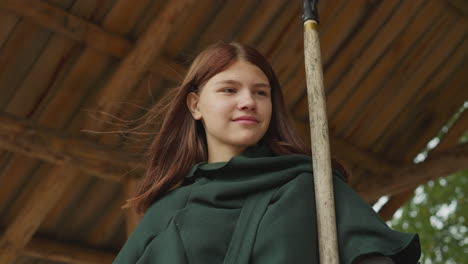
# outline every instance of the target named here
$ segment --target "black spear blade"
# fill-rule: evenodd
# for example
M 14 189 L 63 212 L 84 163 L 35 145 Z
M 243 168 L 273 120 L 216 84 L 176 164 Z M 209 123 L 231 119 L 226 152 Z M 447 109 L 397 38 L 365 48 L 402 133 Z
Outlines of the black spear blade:
M 319 21 L 319 20 L 317 8 L 317 4 L 318 0 L 303 0 L 303 6 L 302 4 L 303 9 L 302 20 L 304 22 L 308 20 L 313 20 L 317 22 L 318 25 Z

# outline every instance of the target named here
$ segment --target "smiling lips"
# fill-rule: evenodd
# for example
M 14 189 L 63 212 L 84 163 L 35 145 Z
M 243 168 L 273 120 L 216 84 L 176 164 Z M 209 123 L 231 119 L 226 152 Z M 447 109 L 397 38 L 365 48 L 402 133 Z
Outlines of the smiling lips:
M 251 116 L 241 116 L 234 119 L 234 121 L 235 121 L 242 124 L 255 124 L 259 122 L 255 117 Z

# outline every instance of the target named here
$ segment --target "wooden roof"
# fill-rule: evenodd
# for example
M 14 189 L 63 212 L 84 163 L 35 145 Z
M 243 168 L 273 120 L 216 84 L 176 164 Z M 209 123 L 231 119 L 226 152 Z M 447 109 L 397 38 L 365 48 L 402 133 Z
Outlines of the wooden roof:
M 141 108 L 115 102 L 126 102 L 148 108 L 179 81 L 194 55 L 209 44 L 219 39 L 240 41 L 257 47 L 271 62 L 282 85 L 287 105 L 301 134 L 308 140 L 308 117 L 303 54 L 303 30 L 300 18 L 301 1 L 277 0 L 237 1 L 197 0 L 172 1 L 108 0 L 102 1 L 80 0 L 0 0 L 0 196 L 0 227 L 3 232 L 0 244 L 0 263 L 110 263 L 139 218 L 120 209 L 129 192 L 135 189 L 137 182 L 132 176 L 139 175 L 142 165 L 135 150 L 125 144 L 125 139 L 115 135 L 94 136 L 79 130 L 105 130 L 108 117 L 100 115 L 98 121 L 90 111 L 104 111 L 124 119 L 138 118 L 142 113 Z M 352 170 L 351 184 L 370 204 L 383 195 L 392 196 L 385 209 L 389 216 L 410 197 L 415 187 L 430 180 L 467 167 L 467 145 L 457 145 L 458 137 L 468 129 L 468 113 L 464 113 L 439 145 L 440 152 L 421 164 L 413 165 L 413 159 L 468 98 L 468 6 L 464 1 L 452 0 L 320 1 L 320 36 L 329 121 L 332 154 L 343 160 Z

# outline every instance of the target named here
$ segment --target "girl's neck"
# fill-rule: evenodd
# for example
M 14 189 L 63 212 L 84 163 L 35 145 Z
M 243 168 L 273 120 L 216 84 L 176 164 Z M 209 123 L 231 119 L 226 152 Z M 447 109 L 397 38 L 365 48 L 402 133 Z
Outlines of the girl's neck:
M 219 144 L 212 144 L 208 144 L 208 163 L 222 162 L 226 162 L 228 161 L 233 157 L 238 155 L 244 151 L 247 147 L 248 146 L 238 146 Z

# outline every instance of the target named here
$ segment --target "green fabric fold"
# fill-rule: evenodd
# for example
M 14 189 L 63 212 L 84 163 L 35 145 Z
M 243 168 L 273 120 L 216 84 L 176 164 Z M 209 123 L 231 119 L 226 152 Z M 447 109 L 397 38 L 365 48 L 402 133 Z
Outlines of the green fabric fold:
M 260 142 L 226 162 L 207 163 L 201 162 L 193 165 L 187 176 L 185 185 L 170 192 L 154 203 L 148 210 L 115 259 L 113 263 L 171 263 L 175 264 L 202 263 L 206 264 L 213 263 L 319 263 L 313 179 L 311 157 L 297 154 L 276 156 L 265 144 Z M 366 202 L 345 183 L 338 170 L 333 169 L 333 176 L 340 258 L 340 263 L 353 264 L 360 258 L 369 254 L 378 253 L 391 257 L 398 263 L 416 263 L 420 256 L 420 248 L 418 235 L 394 231 L 387 226 Z

